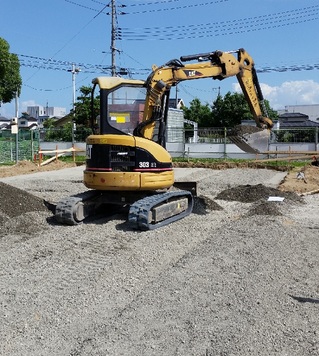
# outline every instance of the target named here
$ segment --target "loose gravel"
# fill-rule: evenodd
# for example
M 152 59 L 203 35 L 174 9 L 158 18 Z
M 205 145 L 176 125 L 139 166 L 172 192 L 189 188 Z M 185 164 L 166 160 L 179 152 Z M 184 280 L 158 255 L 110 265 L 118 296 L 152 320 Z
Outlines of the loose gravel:
M 81 180 L 81 173 L 78 169 L 66 177 L 59 173 L 46 175 L 39 173 L 27 176 L 1 179 L 0 183 L 0 292 L 1 317 L 0 330 L 0 354 L 13 356 L 24 355 L 40 356 L 155 355 L 233 355 L 319 355 L 319 262 L 319 214 L 319 195 L 301 197 L 294 193 L 284 193 L 278 190 L 278 172 L 262 169 L 229 169 L 221 171 L 207 169 L 187 170 L 182 180 L 196 180 L 198 184 L 198 196 L 193 214 L 182 220 L 154 231 L 139 232 L 130 230 L 123 214 L 101 216 L 76 226 L 59 226 L 49 208 L 64 196 L 78 193 L 85 190 Z M 269 196 L 284 197 L 282 202 L 268 202 Z

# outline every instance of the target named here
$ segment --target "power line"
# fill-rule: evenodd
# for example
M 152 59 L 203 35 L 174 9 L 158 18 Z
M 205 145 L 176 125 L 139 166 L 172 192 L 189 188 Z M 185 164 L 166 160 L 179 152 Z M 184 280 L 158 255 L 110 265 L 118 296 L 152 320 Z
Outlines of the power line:
M 74 64 L 74 61 L 67 61 L 42 58 L 42 57 L 33 56 L 21 54 L 15 54 L 18 56 L 21 66 L 31 67 L 38 67 L 42 69 L 68 71 L 70 66 L 70 65 Z M 319 70 L 319 63 L 308 63 L 306 64 L 289 64 L 277 65 L 269 66 L 269 65 L 256 68 L 257 72 L 263 73 L 272 72 L 300 71 L 307 70 Z M 76 63 L 77 66 L 81 68 L 81 72 L 94 73 L 101 73 L 111 71 L 111 65 L 91 64 L 80 62 L 82 63 Z M 149 68 L 126 68 L 131 71 L 142 72 L 149 72 L 152 70 Z M 134 60 L 132 56 L 125 54 L 130 58 Z M 122 68 L 117 67 L 118 70 Z M 27 62 L 25 58 L 29 60 Z M 135 60 L 139 65 L 139 62 Z
M 23 55 L 18 55 L 18 57 L 25 57 L 29 59 L 29 62 L 20 61 L 21 66 L 31 67 L 40 69 L 51 70 L 68 71 L 70 64 L 74 64 L 74 62 L 66 61 L 62 61 L 42 58 L 33 56 Z M 263 66 L 256 68 L 257 73 L 267 73 L 276 72 L 280 73 L 285 72 L 306 71 L 310 71 L 319 70 L 319 62 L 315 63 L 299 64 L 289 64 L 268 66 Z M 105 66 L 90 64 L 81 63 L 76 65 L 81 66 L 81 72 L 94 74 L 101 73 L 106 74 L 107 72 L 111 75 L 111 66 Z M 151 71 L 151 69 L 141 68 L 125 68 L 130 75 L 134 74 L 136 75 L 138 74 L 146 77 Z M 26 84 L 22 85 L 38 91 L 59 91 L 71 88 L 69 86 L 56 89 L 50 89 L 36 88 Z M 88 78 L 87 76 L 86 78 L 81 80 L 81 83 Z M 117 69 L 119 72 L 122 68 L 118 67 Z M 54 64 L 50 63 L 53 62 Z
M 194 4 L 177 6 L 176 7 L 164 8 L 155 9 L 139 11 L 131 12 L 127 12 L 124 14 L 128 15 L 132 15 L 148 13 L 162 12 L 169 11 L 179 11 L 183 10 L 197 7 L 201 7 L 216 4 L 214 5 L 227 2 L 230 0 L 215 0 L 213 1 L 209 1 L 207 2 Z M 162 2 L 155 2 L 151 5 L 157 4 L 159 4 Z
M 199 7 L 228 2 L 230 0 L 214 0 L 212 1 L 208 1 L 201 3 L 186 5 L 177 6 L 175 7 L 143 10 L 132 12 L 123 11 L 118 13 L 121 15 L 134 15 L 139 14 L 159 12 L 166 11 L 172 11 L 176 10 L 178 11 L 183 10 L 189 8 Z M 157 1 L 145 3 L 141 3 L 124 5 L 119 5 L 119 7 L 125 8 L 136 7 L 151 6 L 172 3 L 177 2 L 182 0 L 168 0 L 166 1 Z M 89 6 L 81 4 L 77 2 L 70 0 L 64 0 L 67 2 L 77 6 L 88 10 L 97 12 L 98 10 Z M 100 5 L 104 5 L 104 3 L 94 0 L 90 0 Z M 104 12 L 105 14 L 109 15 L 112 13 Z
M 142 40 L 177 40 L 193 38 L 221 36 L 222 35 L 231 35 L 241 33 L 252 32 L 293 25 L 318 20 L 319 16 L 319 5 L 314 6 L 270 14 L 266 14 L 258 16 L 239 19 L 202 24 L 191 24 L 175 26 L 159 27 L 129 28 L 119 28 L 120 39 L 125 40 L 133 40 L 137 41 Z

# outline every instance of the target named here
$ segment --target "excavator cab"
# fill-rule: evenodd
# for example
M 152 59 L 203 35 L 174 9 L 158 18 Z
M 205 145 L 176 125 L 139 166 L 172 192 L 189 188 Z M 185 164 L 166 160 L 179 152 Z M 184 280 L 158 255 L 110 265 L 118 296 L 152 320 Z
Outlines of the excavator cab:
M 94 86 L 92 92 L 91 104 L 93 105 L 95 95 L 99 96 L 100 102 L 100 106 L 99 115 L 95 117 L 95 111 L 93 106 L 91 109 L 91 126 L 95 134 L 102 134 L 133 135 L 133 132 L 138 123 L 142 120 L 143 116 L 146 93 L 146 89 L 143 81 L 135 80 L 127 80 L 116 77 L 100 77 L 93 80 Z

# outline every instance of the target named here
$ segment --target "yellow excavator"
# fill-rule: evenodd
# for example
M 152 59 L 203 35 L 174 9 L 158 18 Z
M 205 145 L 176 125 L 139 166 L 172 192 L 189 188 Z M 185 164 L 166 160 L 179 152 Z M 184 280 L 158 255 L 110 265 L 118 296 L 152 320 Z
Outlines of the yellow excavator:
M 127 208 L 129 225 L 134 229 L 143 230 L 154 229 L 169 224 L 190 214 L 193 208 L 194 199 L 191 189 L 179 189 L 175 187 L 172 159 L 165 146 L 166 129 L 170 89 L 182 81 L 206 78 L 221 80 L 236 76 L 251 110 L 256 124 L 252 133 L 251 126 L 248 133 L 239 128 L 230 139 L 246 152 L 262 152 L 266 148 L 273 123 L 265 113 L 262 94 L 257 77 L 253 59 L 243 48 L 235 51 L 225 52 L 220 51 L 184 56 L 171 61 L 160 67 L 153 66 L 152 71 L 146 80 L 134 80 L 115 77 L 98 77 L 93 80 L 91 126 L 94 133 L 87 137 L 86 144 L 87 158 L 84 173 L 84 185 L 91 189 L 81 194 L 61 200 L 56 206 L 55 217 L 61 223 L 70 225 L 79 223 L 92 214 L 99 208 L 119 207 Z M 97 89 L 100 100 L 100 110 L 97 118 L 94 114 L 93 104 Z

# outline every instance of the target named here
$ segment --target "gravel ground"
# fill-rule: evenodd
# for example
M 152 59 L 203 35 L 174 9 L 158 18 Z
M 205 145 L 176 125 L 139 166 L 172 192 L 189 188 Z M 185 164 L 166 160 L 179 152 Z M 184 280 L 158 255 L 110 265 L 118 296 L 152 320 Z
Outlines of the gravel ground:
M 104 355 L 179 355 L 266 355 L 319 355 L 319 265 L 318 261 L 319 251 L 319 195 L 312 195 L 301 198 L 294 193 L 283 193 L 276 189 L 284 174 L 264 169 L 230 169 L 226 170 L 194 169 L 176 170 L 178 179 L 197 180 L 199 197 L 194 213 L 182 220 L 158 230 L 144 232 L 130 231 L 123 215 L 106 216 L 75 226 L 61 226 L 56 224 L 51 212 L 42 205 L 42 199 L 54 204 L 62 197 L 85 190 L 81 182 L 82 167 L 61 171 L 0 179 L 0 290 L 1 320 L 0 327 L 0 355 L 65 356 Z M 285 198 L 283 202 L 268 202 L 268 196 L 280 196 Z

